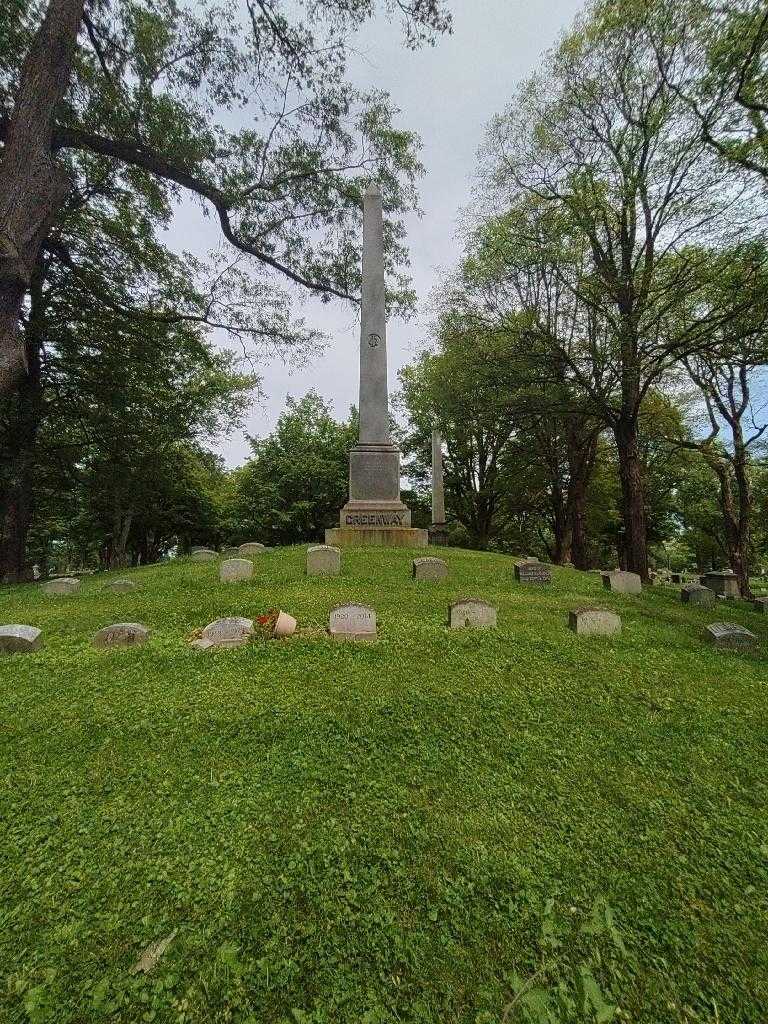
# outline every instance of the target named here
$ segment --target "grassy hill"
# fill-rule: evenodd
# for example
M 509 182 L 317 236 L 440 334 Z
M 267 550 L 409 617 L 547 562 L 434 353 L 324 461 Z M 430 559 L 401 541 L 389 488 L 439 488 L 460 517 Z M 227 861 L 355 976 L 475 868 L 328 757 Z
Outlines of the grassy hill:
M 598 576 L 557 569 L 552 587 L 536 589 L 515 583 L 510 558 L 449 549 L 450 579 L 417 584 L 409 578 L 410 552 L 394 550 L 346 551 L 339 579 L 304 577 L 305 548 L 273 551 L 258 558 L 253 582 L 219 585 L 216 564 L 178 563 L 129 571 L 142 590 L 124 595 L 102 591 L 107 575 L 86 579 L 76 597 L 50 598 L 33 586 L 0 590 L 0 620 L 41 626 L 46 648 L 37 654 L 0 659 L 0 817 L 0 1019 L 4 1021 L 247 1022 L 251 1024 L 480 1024 L 549 1019 L 541 1008 L 560 982 L 581 1001 L 569 1020 L 593 1020 L 601 997 L 620 1006 L 619 1020 L 642 1022 L 759 1022 L 768 1006 L 768 836 L 767 787 L 768 622 L 741 603 L 706 611 L 683 606 L 674 587 L 625 598 L 604 593 Z M 255 615 L 277 605 L 297 616 L 303 633 L 286 642 L 256 640 L 243 649 L 195 652 L 184 642 L 192 631 L 225 614 Z M 370 603 L 379 613 L 379 641 L 369 644 L 339 643 L 324 636 L 330 606 L 348 599 Z M 620 639 L 579 639 L 566 629 L 568 609 L 593 602 L 619 610 L 625 627 Z M 499 606 L 497 631 L 447 631 L 448 600 L 465 595 L 484 597 Z M 743 623 L 761 635 L 761 654 L 737 654 L 709 649 L 700 633 L 707 622 L 723 618 Z M 144 648 L 98 651 L 89 642 L 97 628 L 116 621 L 143 621 L 154 633 Z M 129 973 L 144 949 L 177 933 L 151 973 Z

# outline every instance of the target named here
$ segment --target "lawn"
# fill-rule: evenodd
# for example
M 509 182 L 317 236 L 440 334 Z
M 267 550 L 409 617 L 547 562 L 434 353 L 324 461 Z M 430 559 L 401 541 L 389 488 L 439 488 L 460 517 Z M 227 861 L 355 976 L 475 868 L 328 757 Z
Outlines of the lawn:
M 411 581 L 409 551 L 347 550 L 340 578 L 305 578 L 305 547 L 258 556 L 254 581 L 221 585 L 216 564 L 177 563 L 128 571 L 142 588 L 131 595 L 104 592 L 105 574 L 86 579 L 78 596 L 52 598 L 32 586 L 0 589 L 0 620 L 41 626 L 45 645 L 38 654 L 1 658 L 0 1020 L 4 1022 L 244 1022 L 260 1024 L 510 1024 L 514 1021 L 610 1019 L 602 1001 L 619 1006 L 613 1019 L 637 1022 L 764 1022 L 768 1003 L 768 621 L 740 602 L 705 610 L 681 605 L 677 588 L 649 588 L 640 598 L 610 595 L 596 575 L 556 568 L 551 587 L 515 584 L 510 558 L 448 549 L 449 580 L 422 584 Z M 286 642 L 257 639 L 242 649 L 196 652 L 185 642 L 192 631 L 225 614 L 253 616 L 277 605 L 296 615 L 302 632 Z M 331 641 L 324 633 L 330 607 L 345 599 L 372 604 L 379 616 L 379 639 L 371 644 Z M 577 638 L 566 627 L 568 609 L 593 602 L 619 610 L 625 628 L 618 639 Z M 456 596 L 481 596 L 499 607 L 498 630 L 447 631 L 447 604 Z M 711 650 L 702 627 L 717 618 L 740 622 L 761 635 L 760 654 Z M 95 630 L 113 621 L 143 621 L 154 633 L 143 648 L 99 651 L 89 643 Z M 174 937 L 151 972 L 130 973 L 147 946 Z M 557 988 L 579 1008 L 547 1018 Z

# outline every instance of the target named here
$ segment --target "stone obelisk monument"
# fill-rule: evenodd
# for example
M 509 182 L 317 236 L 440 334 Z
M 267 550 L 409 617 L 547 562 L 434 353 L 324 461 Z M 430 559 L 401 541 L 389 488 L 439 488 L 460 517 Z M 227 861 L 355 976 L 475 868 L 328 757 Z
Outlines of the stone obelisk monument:
M 442 438 L 439 430 L 432 430 L 432 521 L 428 532 L 430 543 L 434 545 L 446 545 L 448 541 L 448 530 L 445 519 L 445 508 L 442 451 Z
M 372 183 L 364 195 L 361 333 L 360 342 L 359 443 L 350 451 L 349 500 L 340 513 L 340 528 L 326 530 L 326 543 L 340 546 L 375 545 L 422 547 L 428 544 L 428 531 L 410 528 L 411 512 L 400 499 L 400 453 L 390 439 L 387 376 L 386 328 L 382 198 L 378 187 Z

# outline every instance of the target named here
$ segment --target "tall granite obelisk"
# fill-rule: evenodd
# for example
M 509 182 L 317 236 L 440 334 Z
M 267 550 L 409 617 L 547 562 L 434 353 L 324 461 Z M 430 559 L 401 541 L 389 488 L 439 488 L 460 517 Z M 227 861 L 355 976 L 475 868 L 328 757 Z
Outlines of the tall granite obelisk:
M 441 432 L 435 429 L 432 433 L 432 521 L 428 532 L 430 545 L 446 545 L 448 541 L 448 529 L 445 519 L 445 508 Z
M 388 403 L 382 194 L 375 184 L 371 184 L 364 195 L 361 330 L 360 344 L 359 443 L 350 451 L 349 500 L 340 513 L 340 529 L 326 530 L 326 543 L 344 546 L 372 544 L 415 547 L 427 546 L 427 530 L 411 529 L 411 513 L 400 497 L 400 451 L 391 443 Z

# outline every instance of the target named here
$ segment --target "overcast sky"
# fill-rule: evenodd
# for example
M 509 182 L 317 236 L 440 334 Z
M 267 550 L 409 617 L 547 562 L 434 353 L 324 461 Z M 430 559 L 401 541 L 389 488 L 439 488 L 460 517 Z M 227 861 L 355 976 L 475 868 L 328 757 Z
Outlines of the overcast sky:
M 454 35 L 439 39 L 435 47 L 411 52 L 404 48 L 398 26 L 381 18 L 369 24 L 354 43 L 359 54 L 351 66 L 352 81 L 361 87 L 377 87 L 388 91 L 401 111 L 401 124 L 419 135 L 424 146 L 420 157 L 427 171 L 419 185 L 423 215 L 408 220 L 411 273 L 420 305 L 426 301 L 442 270 L 452 268 L 461 253 L 455 238 L 458 213 L 467 202 L 479 146 L 489 119 L 506 106 L 517 84 L 535 69 L 542 53 L 552 46 L 582 5 L 582 0 L 448 0 L 454 16 Z M 263 368 L 264 401 L 252 409 L 244 429 L 219 446 L 229 466 L 241 464 L 249 454 L 245 433 L 262 436 L 272 429 L 288 394 L 299 398 L 313 387 L 329 402 L 338 418 L 344 418 L 351 404 L 357 404 L 359 330 L 353 312 L 338 302 L 328 306 L 312 299 L 302 308 L 306 318 L 332 337 L 327 350 L 310 364 L 290 372 L 278 361 Z M 217 244 L 211 237 L 215 222 L 187 204 L 175 219 L 169 236 L 175 248 L 206 253 Z M 405 323 L 393 319 L 388 326 L 390 392 L 396 387 L 398 369 L 412 359 L 424 333 L 424 315 Z

